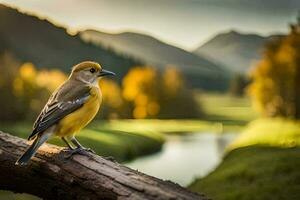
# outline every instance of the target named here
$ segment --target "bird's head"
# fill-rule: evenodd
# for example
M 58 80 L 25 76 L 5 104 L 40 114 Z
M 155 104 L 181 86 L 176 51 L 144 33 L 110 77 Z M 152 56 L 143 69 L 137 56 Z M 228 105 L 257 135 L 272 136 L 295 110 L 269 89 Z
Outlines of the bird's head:
M 104 76 L 110 75 L 114 75 L 116 74 L 110 71 L 106 70 L 104 70 L 101 66 L 101 65 L 95 62 L 89 61 L 85 61 L 78 64 L 73 67 L 72 72 L 70 76 L 70 79 L 73 79 L 81 81 L 86 83 L 90 83 L 92 84 L 97 83 L 98 79 L 99 79 Z

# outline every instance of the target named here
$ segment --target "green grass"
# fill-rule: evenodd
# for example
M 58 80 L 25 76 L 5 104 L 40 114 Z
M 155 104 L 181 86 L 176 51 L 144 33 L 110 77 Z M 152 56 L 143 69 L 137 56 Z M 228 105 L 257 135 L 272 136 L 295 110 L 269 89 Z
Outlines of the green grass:
M 206 131 L 210 131 L 217 132 L 220 128 L 220 124 L 202 120 L 177 120 L 179 119 L 173 120 L 165 120 L 148 119 L 144 120 L 118 120 L 104 121 L 96 123 L 91 126 L 109 130 L 123 130 L 137 132 L 141 133 L 146 132 L 155 132 L 167 134 L 180 134 L 200 132 Z
M 249 97 L 234 97 L 229 95 L 223 94 L 204 93 L 199 95 L 198 93 L 197 98 L 203 109 L 206 114 L 205 120 L 212 122 L 217 122 L 222 124 L 225 132 L 235 132 L 239 131 L 249 122 L 256 118 L 257 118 L 258 114 L 254 110 L 251 105 L 251 101 L 250 101 Z
M 219 200 L 230 200 L 234 199 L 245 200 L 262 200 L 266 199 L 279 200 L 285 199 L 292 200 L 300 199 L 300 144 L 299 140 L 300 132 L 300 125 L 293 120 L 279 119 L 260 119 L 252 122 L 233 144 L 230 146 L 229 150 L 222 163 L 211 173 L 202 179 L 195 180 L 189 187 L 193 191 L 203 192 L 214 199 Z
M 300 148 L 287 148 L 271 147 L 249 146 L 233 150 L 225 157 L 223 162 L 219 165 L 215 171 L 204 178 L 196 181 L 189 186 L 190 190 L 202 192 L 215 200 L 288 200 L 300 200 Z
M 274 146 L 283 147 L 292 147 L 300 145 L 300 123 L 296 121 L 286 119 L 278 118 L 273 118 L 271 119 L 268 118 L 256 120 L 250 123 L 247 128 L 230 147 L 230 149 L 233 149 L 246 146 L 259 144 L 260 145 Z

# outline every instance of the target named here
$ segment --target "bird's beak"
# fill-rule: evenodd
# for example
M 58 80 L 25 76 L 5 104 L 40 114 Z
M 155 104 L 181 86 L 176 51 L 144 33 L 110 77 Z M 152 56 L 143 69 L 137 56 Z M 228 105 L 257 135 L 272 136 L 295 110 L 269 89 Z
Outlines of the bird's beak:
M 100 77 L 110 75 L 114 76 L 117 75 L 113 72 L 106 70 L 102 69 L 99 74 L 98 77 Z

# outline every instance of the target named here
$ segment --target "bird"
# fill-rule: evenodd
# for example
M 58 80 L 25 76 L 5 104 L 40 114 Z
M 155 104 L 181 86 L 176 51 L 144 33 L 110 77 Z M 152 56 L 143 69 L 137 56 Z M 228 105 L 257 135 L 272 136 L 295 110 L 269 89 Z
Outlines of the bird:
M 91 149 L 83 147 L 75 137 L 75 135 L 93 119 L 99 110 L 102 100 L 102 94 L 98 82 L 102 77 L 110 75 L 115 75 L 115 73 L 104 69 L 102 67 L 99 63 L 92 61 L 83 61 L 73 67 L 69 77 L 64 83 L 53 92 L 34 123 L 32 132 L 28 138 L 29 141 L 34 141 L 31 145 L 20 158 L 16 161 L 15 165 L 26 165 L 35 154 L 40 146 L 50 138 L 56 136 L 60 137 L 67 146 L 69 154 L 71 155 L 78 153 L 83 153 L 88 151 L 93 152 Z

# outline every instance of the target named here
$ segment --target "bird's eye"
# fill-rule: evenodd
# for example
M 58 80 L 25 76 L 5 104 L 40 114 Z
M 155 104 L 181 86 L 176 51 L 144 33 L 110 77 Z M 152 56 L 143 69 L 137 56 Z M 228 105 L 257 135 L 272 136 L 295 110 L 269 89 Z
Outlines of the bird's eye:
M 91 68 L 90 71 L 92 73 L 94 73 L 96 70 L 93 68 Z

